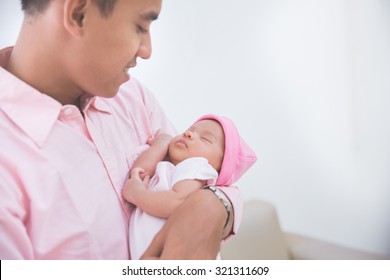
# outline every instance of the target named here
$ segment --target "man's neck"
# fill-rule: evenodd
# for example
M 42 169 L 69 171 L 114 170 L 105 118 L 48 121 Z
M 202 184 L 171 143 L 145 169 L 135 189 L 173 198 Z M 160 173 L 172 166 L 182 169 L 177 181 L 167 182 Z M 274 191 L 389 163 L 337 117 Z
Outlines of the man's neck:
M 83 91 L 75 86 L 65 75 L 64 70 L 61 66 L 63 62 L 58 60 L 62 58 L 58 53 L 59 50 L 53 45 L 49 45 L 52 41 L 46 39 L 45 35 L 36 35 L 37 27 L 30 26 L 29 23 L 24 23 L 17 42 L 13 49 L 7 65 L 4 68 L 14 75 L 39 91 L 55 99 L 62 104 L 73 104 L 79 107 L 79 101 Z

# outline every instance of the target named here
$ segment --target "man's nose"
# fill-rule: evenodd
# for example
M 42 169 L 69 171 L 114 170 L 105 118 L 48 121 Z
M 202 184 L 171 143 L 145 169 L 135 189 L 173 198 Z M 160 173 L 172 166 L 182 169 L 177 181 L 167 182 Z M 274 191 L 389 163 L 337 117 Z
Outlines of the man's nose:
M 142 58 L 144 59 L 148 59 L 150 58 L 152 53 L 151 38 L 149 33 L 148 33 L 144 35 L 140 44 L 137 54 L 137 56 Z

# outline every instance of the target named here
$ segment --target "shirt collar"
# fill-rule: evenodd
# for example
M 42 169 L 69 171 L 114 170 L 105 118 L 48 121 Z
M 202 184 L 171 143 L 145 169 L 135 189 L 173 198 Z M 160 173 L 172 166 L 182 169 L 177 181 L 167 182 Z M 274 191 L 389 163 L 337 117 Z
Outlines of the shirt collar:
M 49 135 L 49 134 L 60 114 L 62 106 L 59 102 L 47 95 L 40 92 L 15 76 L 3 68 L 8 63 L 12 50 L 11 46 L 0 51 L 0 110 L 4 112 L 11 120 L 39 146 L 42 147 Z M 109 107 L 102 99 L 89 94 L 82 95 L 83 111 L 87 111 L 91 107 L 106 113 L 110 113 Z
M 86 93 L 81 97 L 81 101 L 82 107 L 84 112 L 88 111 L 91 108 L 93 108 L 99 111 L 110 114 L 111 112 L 108 106 L 104 101 L 104 98 L 98 97 L 88 93 Z

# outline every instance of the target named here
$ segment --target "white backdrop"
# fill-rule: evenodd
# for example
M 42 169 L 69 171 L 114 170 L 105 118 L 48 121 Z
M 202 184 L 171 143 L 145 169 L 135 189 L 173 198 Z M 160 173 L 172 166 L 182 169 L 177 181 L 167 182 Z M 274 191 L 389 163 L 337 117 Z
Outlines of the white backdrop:
M 165 0 L 161 17 L 152 27 L 154 53 L 150 61 L 141 61 L 133 73 L 153 91 L 180 131 L 201 115 L 210 112 L 228 116 L 235 121 L 242 135 L 258 154 L 259 161 L 238 183 L 246 199 L 261 198 L 274 204 L 279 214 L 282 226 L 286 230 L 305 234 L 359 249 L 390 255 L 390 109 L 390 0 L 194 0 Z M 18 0 L 0 0 L 0 48 L 14 43 L 22 17 Z

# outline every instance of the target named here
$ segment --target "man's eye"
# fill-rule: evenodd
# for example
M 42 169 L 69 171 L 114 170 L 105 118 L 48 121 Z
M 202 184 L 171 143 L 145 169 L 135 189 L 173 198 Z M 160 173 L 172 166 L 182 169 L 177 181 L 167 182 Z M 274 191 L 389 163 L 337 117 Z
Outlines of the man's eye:
M 137 25 L 137 32 L 143 34 L 147 33 L 148 31 L 148 29 L 146 29 L 139 25 Z

